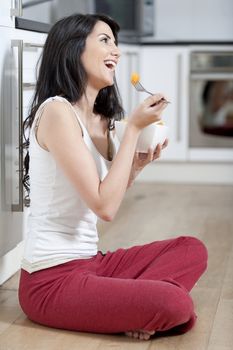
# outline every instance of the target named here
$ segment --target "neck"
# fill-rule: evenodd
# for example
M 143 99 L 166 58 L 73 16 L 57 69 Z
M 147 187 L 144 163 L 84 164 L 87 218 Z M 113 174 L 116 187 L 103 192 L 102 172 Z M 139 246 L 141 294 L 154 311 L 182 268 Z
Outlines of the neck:
M 94 105 L 95 101 L 99 91 L 96 90 L 91 87 L 87 87 L 85 95 L 83 95 L 77 103 L 77 104 L 82 111 L 84 116 L 88 116 L 92 114 L 93 113 Z

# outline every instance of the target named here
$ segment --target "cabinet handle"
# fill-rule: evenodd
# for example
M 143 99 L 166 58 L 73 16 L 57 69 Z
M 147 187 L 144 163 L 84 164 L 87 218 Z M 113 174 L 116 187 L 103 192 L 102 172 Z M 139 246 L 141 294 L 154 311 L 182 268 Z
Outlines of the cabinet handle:
M 177 121 L 176 136 L 176 140 L 177 142 L 181 141 L 181 96 L 182 86 L 181 88 L 182 80 L 182 55 L 180 52 L 177 57 Z
M 126 54 L 128 58 L 128 71 L 131 72 L 132 72 L 132 53 L 128 52 L 126 52 Z M 129 90 L 128 92 L 128 100 L 127 113 L 129 114 L 131 110 L 132 104 L 132 94 Z
M 209 73 L 201 72 L 199 73 L 192 73 L 190 76 L 191 80 L 233 80 L 233 74 L 229 72 L 227 73 L 221 72 L 223 73 Z
M 18 1 L 14 1 L 14 8 L 12 8 L 10 9 L 10 13 L 11 17 L 17 16 L 18 17 L 22 17 L 23 13 L 22 4 L 22 0 L 16 0 Z
M 36 83 L 23 83 L 23 88 L 30 89 L 31 88 L 35 88 L 36 87 Z
M 44 46 L 44 44 L 36 43 L 25 42 L 23 45 L 24 47 L 35 48 L 43 48 Z
M 24 194 L 23 187 L 23 152 L 22 148 L 23 134 L 23 88 L 22 90 L 23 82 L 23 40 L 12 40 L 11 42 L 11 46 L 12 48 L 16 47 L 18 50 L 18 148 L 17 146 L 18 152 L 18 161 L 19 167 L 17 173 L 18 171 L 18 202 L 17 204 L 13 204 L 12 203 L 11 208 L 13 212 L 22 212 L 23 210 L 23 198 Z
M 139 54 L 136 52 L 128 52 L 124 53 L 128 56 L 128 70 L 130 73 L 130 75 L 133 71 L 138 71 L 139 69 Z M 133 94 L 134 92 L 132 88 L 131 90 L 131 83 L 129 83 L 128 96 L 128 113 L 132 110 L 133 106 Z M 136 60 L 136 69 L 134 68 L 133 61 L 134 57 Z

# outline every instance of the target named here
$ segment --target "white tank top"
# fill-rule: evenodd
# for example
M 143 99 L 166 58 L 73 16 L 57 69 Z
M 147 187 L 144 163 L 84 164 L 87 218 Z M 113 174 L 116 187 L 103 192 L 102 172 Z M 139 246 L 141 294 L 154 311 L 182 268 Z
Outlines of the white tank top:
M 64 98 L 56 96 L 48 99 L 39 107 L 30 131 L 30 144 L 29 148 L 30 162 L 29 174 L 30 178 L 30 196 L 31 202 L 30 209 L 30 213 L 27 220 L 27 231 L 22 267 L 29 273 L 76 259 L 86 259 L 92 257 L 97 254 L 98 233 L 96 228 L 97 218 L 94 212 L 90 210 L 70 181 L 66 178 L 50 153 L 42 148 L 37 141 L 35 132 L 35 128 L 39 121 L 43 111 L 45 104 L 55 100 L 68 104 L 71 109 L 75 114 L 82 130 L 83 136 L 83 140 L 91 152 L 96 163 L 97 168 L 101 181 L 105 177 L 111 164 L 111 161 L 106 160 L 98 151 L 91 139 L 84 125 L 72 105 Z M 113 155 L 117 152 L 119 145 L 117 138 L 110 135 L 113 148 Z M 81 168 L 80 171 L 86 171 Z

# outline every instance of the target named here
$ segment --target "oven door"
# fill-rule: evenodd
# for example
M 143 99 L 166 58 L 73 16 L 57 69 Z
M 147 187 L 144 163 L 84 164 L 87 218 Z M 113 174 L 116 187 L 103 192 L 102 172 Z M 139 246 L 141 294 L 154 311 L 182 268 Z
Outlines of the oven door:
M 221 72 L 209 73 L 200 72 L 191 74 L 190 78 L 190 109 L 189 132 L 189 146 L 191 150 L 202 149 L 208 150 L 211 158 L 211 150 L 218 159 L 218 153 L 219 153 L 219 158 L 218 160 L 229 160 L 229 156 L 233 161 L 232 153 L 233 155 L 233 73 L 225 73 Z M 226 149 L 225 155 L 229 154 L 230 155 L 222 158 L 223 152 L 219 152 L 218 149 Z M 193 154 L 198 154 L 198 152 L 193 152 Z

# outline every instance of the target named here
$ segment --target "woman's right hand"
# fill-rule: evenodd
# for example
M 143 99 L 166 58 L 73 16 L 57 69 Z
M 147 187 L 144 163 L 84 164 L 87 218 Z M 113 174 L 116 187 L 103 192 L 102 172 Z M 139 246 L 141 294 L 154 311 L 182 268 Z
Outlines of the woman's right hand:
M 157 94 L 150 96 L 143 101 L 133 112 L 129 118 L 128 121 L 128 125 L 132 125 L 133 126 L 140 131 L 147 126 L 161 119 L 160 116 L 162 112 L 166 107 L 167 105 L 166 98 L 161 94 Z

